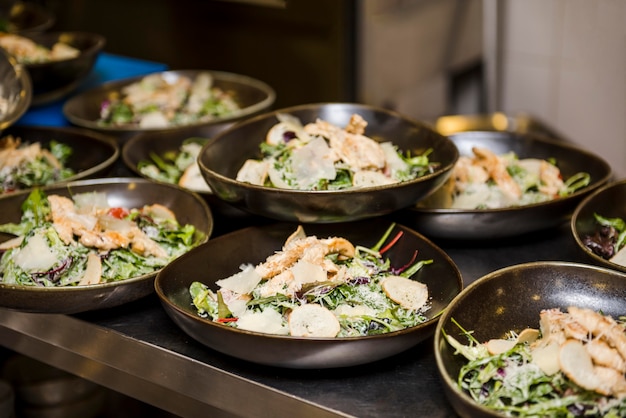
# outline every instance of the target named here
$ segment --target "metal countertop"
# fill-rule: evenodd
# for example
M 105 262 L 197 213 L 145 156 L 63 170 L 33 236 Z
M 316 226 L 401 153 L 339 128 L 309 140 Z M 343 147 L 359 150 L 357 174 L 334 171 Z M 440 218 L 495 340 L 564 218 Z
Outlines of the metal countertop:
M 188 336 L 173 323 L 162 308 L 155 294 L 118 308 L 73 315 L 33 314 L 0 309 L 0 345 L 72 373 L 180 416 L 189 417 L 225 417 L 236 416 L 259 417 L 324 417 L 345 416 L 368 417 L 400 417 L 411 416 L 452 417 L 456 416 L 445 398 L 436 367 L 431 338 L 401 354 L 367 365 L 332 370 L 291 370 L 251 364 L 209 349 Z M 492 242 L 434 242 L 447 252 L 462 272 L 466 286 L 483 275 L 503 267 L 526 262 L 545 260 L 585 262 L 570 235 L 568 224 L 558 228 L 527 236 Z

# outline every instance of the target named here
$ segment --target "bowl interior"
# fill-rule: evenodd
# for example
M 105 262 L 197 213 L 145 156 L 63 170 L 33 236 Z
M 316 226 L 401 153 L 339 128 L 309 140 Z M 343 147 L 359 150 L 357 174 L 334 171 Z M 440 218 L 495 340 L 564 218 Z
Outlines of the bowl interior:
M 35 287 L 0 284 L 0 307 L 30 312 L 59 313 L 75 313 L 112 307 L 138 299 L 151 293 L 156 272 L 116 282 L 82 286 L 58 287 Z M 106 193 L 110 205 L 124 207 L 141 207 L 148 204 L 160 203 L 174 212 L 180 224 L 193 224 L 199 232 L 196 238 L 200 244 L 209 238 L 213 229 L 213 218 L 207 205 L 200 197 L 175 186 L 160 184 L 137 178 L 85 179 L 61 185 L 42 188 L 48 194 L 56 194 L 68 197 L 78 193 L 97 192 Z M 19 222 L 22 214 L 21 205 L 28 195 L 28 190 L 4 195 L 0 197 L 0 223 Z M 9 239 L 14 235 L 0 233 L 0 242 Z
M 105 83 L 100 86 L 81 93 L 71 98 L 64 104 L 63 112 L 70 122 L 76 125 L 103 131 L 127 132 L 178 130 L 185 127 L 178 126 L 163 128 L 144 129 L 132 126 L 106 127 L 98 123 L 102 103 L 109 98 L 110 93 L 121 91 L 123 87 L 141 80 L 145 76 L 140 76 Z M 234 98 L 241 108 L 240 111 L 226 117 L 196 124 L 191 124 L 184 126 L 210 125 L 230 122 L 259 113 L 271 107 L 275 100 L 275 92 L 270 86 L 259 80 L 242 75 L 216 71 L 208 71 L 212 74 L 214 81 L 214 86 L 234 93 Z M 188 77 L 193 79 L 196 75 L 204 70 L 179 70 L 162 72 L 165 77 Z
M 626 301 L 623 296 L 626 291 L 626 276 L 615 271 L 582 264 L 559 262 L 537 262 L 508 267 L 486 275 L 470 285 L 451 303 L 440 319 L 435 336 L 435 353 L 438 369 L 443 380 L 446 393 L 454 407 L 461 416 L 501 416 L 474 403 L 470 397 L 457 388 L 457 377 L 465 360 L 445 341 L 444 332 L 464 344 L 468 343 L 453 319 L 478 340 L 483 342 L 493 338 L 501 338 L 511 330 L 519 332 L 526 327 L 539 329 L 539 315 L 542 309 L 559 308 L 564 311 L 570 306 L 593 309 L 615 317 L 622 315 L 626 310 Z
M 477 146 L 488 148 L 497 154 L 513 151 L 521 158 L 555 159 L 564 179 L 582 171 L 590 174 L 591 180 L 589 185 L 565 197 L 544 202 L 522 206 L 490 209 L 455 209 L 442 207 L 441 199 L 436 197 L 437 193 L 402 212 L 398 217 L 401 222 L 414 227 L 427 236 L 449 239 L 475 240 L 480 239 L 498 239 L 531 233 L 563 224 L 569 220 L 577 205 L 584 197 L 606 184 L 611 177 L 612 169 L 604 159 L 587 151 L 564 142 L 533 134 L 521 134 L 509 132 L 474 132 L 455 133 L 449 137 L 458 148 L 460 155 L 470 155 L 472 147 Z
M 413 204 L 426 196 L 442 184 L 458 157 L 458 151 L 449 139 L 437 133 L 425 125 L 388 110 L 355 103 L 328 103 L 297 106 L 267 113 L 238 123 L 218 135 L 202 149 L 198 161 L 202 174 L 217 196 L 255 214 L 275 219 L 292 222 L 325 223 L 348 221 L 383 215 Z M 368 124 L 364 131 L 366 135 L 379 142 L 390 141 L 402 151 L 418 156 L 430 149 L 429 160 L 440 164 L 433 172 L 412 180 L 389 185 L 336 191 L 315 191 L 291 190 L 257 186 L 235 180 L 237 173 L 247 159 L 261 159 L 259 146 L 264 140 L 269 129 L 278 122 L 276 117 L 281 112 L 299 118 L 304 125 L 319 118 L 339 126 L 345 126 L 353 114 L 359 114 Z M 232 149 L 239 150 L 233 154 Z
M 206 146 L 200 157 L 202 162 L 208 170 L 233 180 L 246 159 L 261 157 L 259 146 L 272 126 L 278 123 L 276 115 L 280 113 L 287 113 L 296 117 L 304 124 L 312 122 L 319 118 L 339 126 L 345 126 L 353 114 L 359 113 L 368 123 L 364 134 L 379 142 L 390 141 L 404 151 L 410 151 L 414 154 L 421 154 L 430 148 L 434 148 L 433 161 L 441 162 L 444 168 L 453 161 L 456 153 L 447 147 L 447 141 L 442 141 L 442 136 L 419 123 L 403 117 L 397 113 L 365 105 L 335 103 L 337 104 L 319 104 L 300 106 L 270 112 L 239 123 L 217 136 L 216 140 Z M 234 146 L 240 152 L 234 153 L 229 151 Z
M 611 170 L 606 161 L 590 152 L 562 141 L 557 141 L 535 134 L 523 134 L 504 132 L 466 132 L 449 135 L 451 139 L 459 150 L 460 155 L 472 155 L 472 148 L 476 146 L 486 148 L 497 154 L 504 154 L 508 152 L 513 152 L 520 158 L 536 158 L 546 160 L 554 159 L 561 172 L 562 176 L 566 179 L 580 172 L 588 172 L 591 176 L 591 185 L 577 192 L 578 195 L 607 182 L 611 174 Z M 426 201 L 421 203 L 427 208 L 431 208 Z M 443 209 L 437 207 L 431 209 Z M 504 208 L 513 210 L 516 208 Z
M 232 356 L 259 363 L 285 367 L 309 368 L 314 367 L 342 367 L 376 360 L 404 350 L 430 336 L 439 315 L 462 288 L 462 279 L 459 271 L 446 254 L 424 238 L 407 228 L 396 224 L 395 231 L 404 230 L 403 238 L 387 254 L 393 265 L 403 265 L 411 258 L 415 249 L 419 249 L 419 258 L 435 260 L 413 278 L 427 284 L 431 296 L 432 307 L 426 313 L 428 321 L 413 328 L 379 336 L 346 338 L 300 338 L 251 332 L 224 326 L 198 316 L 192 304 L 188 288 L 193 281 L 201 281 L 216 290 L 215 282 L 239 271 L 239 266 L 244 263 L 257 264 L 282 247 L 285 240 L 296 228 L 295 224 L 280 223 L 259 227 L 250 227 L 213 239 L 184 255 L 170 264 L 157 275 L 155 286 L 158 295 L 169 314 L 184 331 L 207 346 Z M 307 234 L 320 237 L 337 236 L 345 237 L 355 244 L 373 246 L 391 224 L 387 220 L 342 224 L 340 228 L 327 225 L 303 225 Z M 362 351 L 357 352 L 355 347 L 360 347 Z
M 229 125 L 221 125 L 214 125 L 195 127 L 190 127 L 175 131 L 151 131 L 138 133 L 132 136 L 124 145 L 122 149 L 122 158 L 127 168 L 139 176 L 146 177 L 138 168 L 139 163 L 143 161 L 150 161 L 152 153 L 161 157 L 168 155 L 174 155 L 179 153 L 181 145 L 185 140 L 192 138 L 201 138 L 207 141 L 223 130 L 227 129 Z
M 595 254 L 585 246 L 584 241 L 585 237 L 594 235 L 598 226 L 593 214 L 597 214 L 606 218 L 615 218 L 626 219 L 626 180 L 620 180 L 606 185 L 583 200 L 576 209 L 572 217 L 570 226 L 573 237 L 578 247 L 596 264 L 621 271 L 626 273 L 626 266 L 611 262 Z
M 31 78 L 33 86 L 33 105 L 39 105 L 56 100 L 68 94 L 79 86 L 90 74 L 94 66 L 99 53 L 103 50 L 106 43 L 104 36 L 95 33 L 81 32 L 46 32 L 27 35 L 26 36 L 37 44 L 51 49 L 54 44 L 60 42 L 75 48 L 80 51 L 79 55 L 73 58 L 39 63 L 33 63 L 25 65 Z
M 9 135 L 20 138 L 23 143 L 32 143 L 39 142 L 45 149 L 52 140 L 69 145 L 73 152 L 67 162 L 67 167 L 73 169 L 76 174 L 64 181 L 65 182 L 93 177 L 107 173 L 118 159 L 120 153 L 118 145 L 114 139 L 94 132 L 75 128 L 12 126 L 2 132 L 2 137 Z

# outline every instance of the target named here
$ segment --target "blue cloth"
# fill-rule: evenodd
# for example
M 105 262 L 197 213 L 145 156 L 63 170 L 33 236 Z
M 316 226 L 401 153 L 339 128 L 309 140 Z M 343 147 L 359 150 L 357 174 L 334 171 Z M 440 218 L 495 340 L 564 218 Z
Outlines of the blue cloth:
M 16 125 L 25 126 L 55 126 L 62 127 L 71 125 L 64 115 L 62 110 L 65 100 L 71 96 L 95 87 L 105 82 L 115 80 L 145 75 L 150 73 L 164 71 L 168 69 L 167 65 L 160 63 L 105 53 L 104 52 L 99 54 L 92 71 L 88 78 L 83 82 L 79 88 L 68 96 L 48 104 L 30 108 L 16 123 Z

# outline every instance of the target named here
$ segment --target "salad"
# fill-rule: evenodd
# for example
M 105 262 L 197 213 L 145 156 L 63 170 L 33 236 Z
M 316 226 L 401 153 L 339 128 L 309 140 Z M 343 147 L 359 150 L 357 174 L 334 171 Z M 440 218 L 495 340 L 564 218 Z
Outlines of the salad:
M 597 229 L 593 235 L 588 235 L 583 238 L 583 244 L 591 251 L 602 258 L 618 264 L 626 266 L 626 252 L 625 248 L 626 240 L 626 222 L 620 218 L 610 218 L 594 213 L 594 217 L 598 225 Z
M 67 179 L 75 174 L 74 170 L 65 165 L 72 153 L 72 148 L 65 144 L 52 140 L 46 148 L 39 142 L 30 143 L 22 143 L 21 139 L 9 135 L 0 139 L 0 193 L 4 193 L 31 187 L 47 185 Z
M 306 235 L 301 225 L 287 240 L 282 249 L 255 266 L 248 264 L 240 266 L 240 271 L 231 276 L 217 281 L 220 290 L 214 291 L 198 280 L 191 284 L 189 290 L 198 315 L 229 327 L 272 334 L 306 337 L 352 337 L 383 334 L 415 326 L 426 321 L 424 313 L 430 308 L 427 285 L 410 278 L 433 260 L 417 260 L 417 249 L 412 260 L 401 260 L 404 265 L 395 267 L 384 254 L 402 238 L 402 231 L 388 241 L 393 224 L 372 249 L 356 245 L 341 237 L 320 238 Z
M 150 178 L 167 183 L 177 184 L 185 188 L 201 192 L 210 192 L 210 189 L 201 174 L 197 161 L 198 156 L 203 146 L 208 140 L 207 138 L 187 138 L 182 143 L 178 150 L 159 155 L 153 152 L 150 153 L 150 160 L 144 160 L 139 162 L 137 167 L 140 173 Z
M 159 204 L 147 205 L 141 208 L 109 207 L 106 194 L 97 192 L 76 194 L 71 199 L 60 195 L 47 195 L 40 189 L 34 189 L 22 204 L 22 217 L 20 222 L 0 225 L 0 231 L 17 236 L 0 244 L 0 283 L 42 287 L 87 285 L 119 281 L 155 272 L 172 260 L 194 247 L 199 233 L 193 225 L 180 225 L 171 210 Z
M 14 34 L 0 32 L 0 47 L 4 49 L 17 60 L 18 63 L 25 64 L 36 64 L 69 59 L 77 57 L 81 51 L 65 43 L 61 42 L 55 43 L 51 48 L 41 45 L 26 37 Z
M 460 156 L 447 182 L 427 202 L 427 206 L 457 209 L 490 209 L 520 206 L 543 202 L 567 196 L 591 183 L 589 173 L 578 173 L 564 180 L 556 161 L 533 158 L 520 158 L 513 152 L 498 155 L 486 148 L 473 147 L 473 156 Z
M 506 416 L 525 417 L 626 417 L 626 334 L 624 318 L 615 319 L 590 309 L 571 306 L 564 312 L 557 308 L 542 310 L 539 320 L 540 329 L 527 328 L 518 334 L 512 331 L 505 338 L 479 343 L 472 335 L 457 324 L 469 341 L 469 345 L 464 345 L 450 335 L 445 335 L 448 343 L 468 361 L 461 369 L 458 376 L 458 386 L 480 404 Z
M 240 108 L 233 94 L 213 85 L 213 76 L 208 72 L 202 72 L 193 79 L 183 76 L 174 76 L 166 72 L 165 74 L 152 74 L 126 86 L 120 91 L 112 92 L 105 101 L 101 103 L 99 125 L 109 127 L 120 127 L 161 128 L 186 125 L 209 121 L 230 116 L 238 112 Z
M 412 180 L 433 172 L 438 164 L 429 161 L 430 149 L 421 155 L 412 156 L 401 152 L 390 142 L 378 142 L 364 135 L 367 123 L 359 114 L 353 114 L 346 128 L 339 127 L 321 119 L 303 126 L 299 119 L 289 114 L 278 114 L 277 118 L 279 122 L 270 129 L 264 142 L 260 144 L 261 159 L 248 159 L 239 170 L 236 180 L 262 186 L 301 190 L 337 190 L 387 185 Z

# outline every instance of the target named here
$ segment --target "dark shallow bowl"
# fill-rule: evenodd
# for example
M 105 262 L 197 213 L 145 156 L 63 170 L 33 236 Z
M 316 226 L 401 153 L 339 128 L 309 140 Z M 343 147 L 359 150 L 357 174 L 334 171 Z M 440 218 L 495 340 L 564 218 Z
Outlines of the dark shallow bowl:
M 146 131 L 134 135 L 124 143 L 122 150 L 122 159 L 127 168 L 137 175 L 154 181 L 158 181 L 147 176 L 138 169 L 139 162 L 152 160 L 149 156 L 153 153 L 162 157 L 167 154 L 174 155 L 179 153 L 181 145 L 186 139 L 193 138 L 212 139 L 217 133 L 231 126 L 226 124 L 193 127 L 172 131 Z M 210 206 L 214 215 L 222 215 L 229 218 L 249 218 L 249 214 L 229 204 L 218 198 L 210 191 L 194 191 L 204 198 Z
M 67 127 L 66 128 L 50 127 L 13 126 L 1 132 L 0 137 L 10 135 L 21 138 L 22 143 L 32 143 L 39 142 L 45 149 L 52 140 L 71 146 L 73 152 L 67 162 L 66 166 L 74 170 L 76 174 L 56 184 L 65 183 L 82 179 L 97 177 L 106 174 L 117 160 L 120 153 L 119 146 L 114 139 L 104 135 L 83 129 Z
M 71 97 L 63 106 L 63 113 L 70 122 L 76 125 L 101 131 L 131 134 L 143 131 L 156 131 L 179 130 L 188 126 L 213 125 L 232 122 L 264 111 L 271 107 L 275 100 L 275 92 L 270 86 L 259 80 L 246 76 L 232 73 L 215 71 L 208 71 L 213 75 L 214 86 L 233 93 L 235 100 L 240 106 L 241 110 L 226 117 L 219 118 L 206 122 L 163 128 L 141 128 L 133 125 L 114 127 L 103 126 L 98 123 L 102 103 L 109 98 L 110 93 L 120 92 L 122 88 L 139 81 L 146 75 L 121 80 L 111 81 Z M 158 73 L 171 78 L 181 77 L 188 77 L 193 79 L 200 73 L 207 70 L 177 70 Z
M 156 272 L 121 281 L 84 286 L 52 287 L 39 287 L 8 285 L 0 283 L 0 307 L 29 312 L 52 313 L 75 313 L 117 306 L 143 297 L 153 292 Z M 69 197 L 73 194 L 89 192 L 104 192 L 113 206 L 140 207 L 150 204 L 159 203 L 171 209 L 181 224 L 193 224 L 203 236 L 198 236 L 198 243 L 206 241 L 211 234 L 213 227 L 212 215 L 205 201 L 197 195 L 175 186 L 156 183 L 137 178 L 113 178 L 84 180 L 68 183 L 64 185 L 42 188 L 48 194 L 57 194 Z M 11 222 L 19 222 L 21 217 L 21 205 L 29 192 L 17 192 L 0 197 L 0 224 Z M 8 234 L 0 234 L 2 241 L 13 237 Z
M 414 204 L 431 193 L 445 182 L 458 157 L 458 151 L 449 139 L 437 133 L 425 125 L 392 111 L 362 104 L 346 103 L 325 103 L 296 106 L 266 113 L 241 122 L 219 134 L 202 148 L 198 161 L 203 176 L 214 192 L 219 198 L 254 214 L 283 221 L 313 223 L 328 223 L 350 221 L 380 216 Z M 314 191 L 292 190 L 258 186 L 236 180 L 237 173 L 247 159 L 260 157 L 259 146 L 264 140 L 269 129 L 277 123 L 277 113 L 289 114 L 299 118 L 304 125 L 319 118 L 342 127 L 347 124 L 352 114 L 359 114 L 368 124 L 364 134 L 380 142 L 390 141 L 404 152 L 410 151 L 412 155 L 420 155 L 432 148 L 429 160 L 441 164 L 434 172 L 413 180 L 389 185 L 336 191 Z
M 12 4 L 0 14 L 0 30 L 7 32 L 20 34 L 35 33 L 46 31 L 55 23 L 55 17 L 53 13 L 41 6 L 32 2 L 27 2 L 17 1 Z
M 0 79 L 2 82 L 0 85 L 0 131 L 14 124 L 28 109 L 32 101 L 32 85 L 30 77 L 27 70 L 12 57 L 0 48 Z
M 47 32 L 23 35 L 38 44 L 48 48 L 59 42 L 66 44 L 79 50 L 79 55 L 73 58 L 39 63 L 24 64 L 31 78 L 33 89 L 32 105 L 39 105 L 46 104 L 64 97 L 79 87 L 84 80 L 88 77 L 92 70 L 99 54 L 103 49 L 106 43 L 105 37 L 95 33 L 66 31 L 68 32 Z
M 443 383 L 444 391 L 454 410 L 462 417 L 501 417 L 505 416 L 475 403 L 471 397 L 457 387 L 457 378 L 460 370 L 465 361 L 445 340 L 444 333 L 457 338 L 459 342 L 466 343 L 453 319 L 481 342 L 494 338 L 501 338 L 511 330 L 519 332 L 528 327 L 539 329 L 539 314 L 542 309 L 559 308 L 564 311 L 570 306 L 593 309 L 616 318 L 626 313 L 626 275 L 609 269 L 582 264 L 563 262 L 535 262 L 508 267 L 488 274 L 477 280 L 462 291 L 450 304 L 440 319 L 435 331 L 434 348 L 437 367 Z
M 572 216 L 570 223 L 570 228 L 573 238 L 580 249 L 589 259 L 593 263 L 601 266 L 618 270 L 626 273 L 626 266 L 612 262 L 592 252 L 584 243 L 585 237 L 594 235 L 597 231 L 598 225 L 594 217 L 594 213 L 602 216 L 606 218 L 620 218 L 626 220 L 626 178 L 618 181 L 612 182 L 604 186 L 585 198 L 577 207 Z
M 519 134 L 511 132 L 481 132 L 476 131 L 453 134 L 450 138 L 458 148 L 461 155 L 471 155 L 471 147 L 478 146 L 487 148 L 497 154 L 513 151 L 521 158 L 555 159 L 563 177 L 567 178 L 579 172 L 588 172 L 592 178 L 589 185 L 566 197 L 546 202 L 509 208 L 465 210 L 437 207 L 426 200 L 399 213 L 398 220 L 415 228 L 426 236 L 455 240 L 467 240 L 498 239 L 516 236 L 554 227 L 567 222 L 579 202 L 586 196 L 608 182 L 611 176 L 611 168 L 605 160 L 592 153 L 564 142 L 533 134 Z
M 422 236 L 404 226 L 396 225 L 392 237 L 399 231 L 404 231 L 403 237 L 387 254 L 393 264 L 395 260 L 408 260 L 418 248 L 420 259 L 434 259 L 433 263 L 418 272 L 413 278 L 428 285 L 432 306 L 426 313 L 428 320 L 423 324 L 404 330 L 376 336 L 345 338 L 304 338 L 274 335 L 246 331 L 221 325 L 198 316 L 192 304 L 188 289 L 192 281 L 201 281 L 216 290 L 215 281 L 236 273 L 242 263 L 257 264 L 281 248 L 285 240 L 295 229 L 295 225 L 283 223 L 268 226 L 247 228 L 210 240 L 171 263 L 158 274 L 155 283 L 156 292 L 169 316 L 185 332 L 206 346 L 234 357 L 261 364 L 289 368 L 330 368 L 351 366 L 371 362 L 402 352 L 431 336 L 440 313 L 455 296 L 461 291 L 463 284 L 460 272 L 453 262 L 444 252 Z M 391 223 L 379 219 L 338 225 L 304 225 L 306 233 L 320 237 L 339 236 L 349 239 L 353 243 L 371 247 L 377 242 Z

